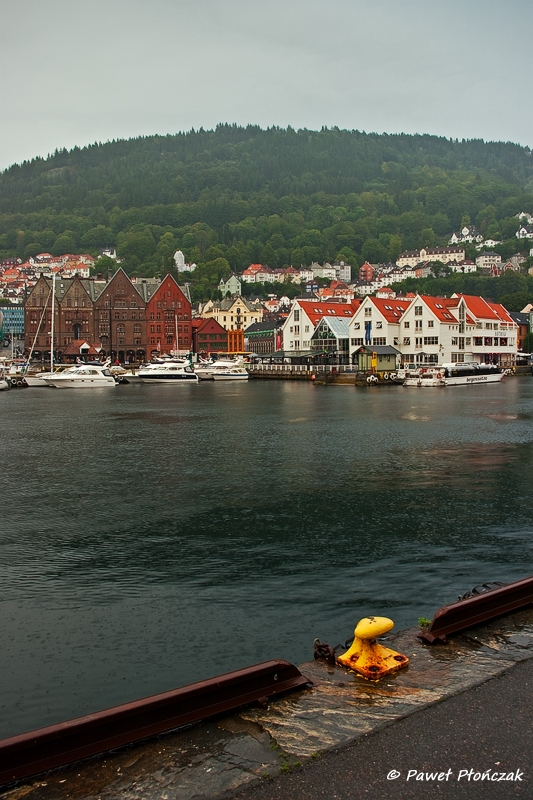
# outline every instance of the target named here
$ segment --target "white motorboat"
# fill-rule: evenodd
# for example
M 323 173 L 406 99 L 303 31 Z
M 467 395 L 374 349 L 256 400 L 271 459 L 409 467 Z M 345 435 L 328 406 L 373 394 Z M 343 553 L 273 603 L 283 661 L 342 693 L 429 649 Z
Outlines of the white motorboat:
M 113 387 L 117 385 L 117 381 L 111 373 L 107 366 L 88 363 L 89 364 L 80 364 L 65 371 L 47 375 L 41 379 L 49 386 L 57 388 L 92 388 Z
M 137 374 L 143 383 L 198 383 L 199 378 L 188 364 L 183 364 L 168 360 L 162 363 L 150 364 L 146 367 L 139 370 Z
M 444 379 L 444 370 L 438 369 L 426 369 L 420 370 L 419 374 L 410 376 L 403 381 L 403 386 L 411 387 L 428 388 L 443 387 L 447 384 Z
M 212 373 L 212 377 L 215 381 L 224 380 L 248 380 L 249 376 L 247 370 L 243 367 L 236 366 L 230 367 L 215 367 Z
M 215 373 L 220 374 L 225 371 L 232 370 L 236 368 L 242 368 L 244 361 L 240 358 L 235 360 L 227 359 L 219 359 L 215 361 L 211 361 L 201 360 L 194 368 L 196 373 L 201 380 L 213 380 Z

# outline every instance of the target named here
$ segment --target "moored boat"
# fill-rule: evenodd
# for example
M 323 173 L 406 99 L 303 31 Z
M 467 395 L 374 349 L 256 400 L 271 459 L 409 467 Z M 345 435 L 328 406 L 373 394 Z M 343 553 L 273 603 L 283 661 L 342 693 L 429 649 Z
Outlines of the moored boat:
M 146 367 L 139 370 L 137 374 L 143 383 L 165 383 L 169 384 L 188 383 L 198 383 L 199 378 L 188 364 L 177 363 L 169 360 L 165 362 L 156 364 L 151 364 Z
M 63 372 L 59 372 L 45 376 L 41 379 L 48 385 L 57 388 L 68 388 L 72 389 L 81 388 L 94 388 L 113 387 L 117 385 L 117 381 L 106 366 L 89 363 L 87 364 L 80 364 Z
M 492 364 L 465 363 L 458 362 L 420 370 L 418 374 L 407 377 L 403 382 L 403 386 L 411 387 L 426 388 L 461 385 L 471 385 L 481 383 L 493 383 L 500 382 L 505 374 L 505 370 Z

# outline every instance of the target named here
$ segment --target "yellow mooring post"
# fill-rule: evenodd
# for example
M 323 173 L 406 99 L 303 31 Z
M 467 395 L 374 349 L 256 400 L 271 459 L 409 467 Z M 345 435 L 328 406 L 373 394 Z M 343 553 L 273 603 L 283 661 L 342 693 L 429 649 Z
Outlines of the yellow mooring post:
M 376 638 L 386 633 L 393 628 L 394 622 L 388 618 L 380 617 L 368 617 L 359 621 L 354 632 L 354 640 L 348 651 L 342 655 L 338 656 L 337 660 L 341 665 L 357 672 L 367 679 L 376 680 L 388 674 L 407 666 L 409 662 L 408 657 L 385 647 L 376 642 Z

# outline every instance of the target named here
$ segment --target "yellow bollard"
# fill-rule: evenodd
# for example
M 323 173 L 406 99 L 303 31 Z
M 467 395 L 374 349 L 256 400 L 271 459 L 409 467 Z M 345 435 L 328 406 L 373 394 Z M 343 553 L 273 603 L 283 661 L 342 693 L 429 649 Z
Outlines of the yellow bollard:
M 367 679 L 376 680 L 403 667 L 407 666 L 409 662 L 408 657 L 382 646 L 376 642 L 376 638 L 384 634 L 393 628 L 394 622 L 388 618 L 380 617 L 368 617 L 359 621 L 354 632 L 354 641 L 348 651 L 336 659 L 342 665 L 357 672 Z

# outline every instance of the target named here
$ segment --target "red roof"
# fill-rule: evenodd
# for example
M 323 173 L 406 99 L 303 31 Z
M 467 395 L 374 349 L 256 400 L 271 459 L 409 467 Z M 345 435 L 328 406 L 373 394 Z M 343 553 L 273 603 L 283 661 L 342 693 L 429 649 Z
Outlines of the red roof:
M 393 323 L 398 322 L 403 313 L 410 307 L 411 303 L 405 300 L 401 300 L 384 298 L 378 298 L 373 296 L 368 298 L 388 322 Z
M 315 327 L 323 317 L 341 317 L 349 320 L 357 310 L 363 300 L 358 298 L 345 303 L 317 300 L 298 299 L 298 304 L 308 317 Z

